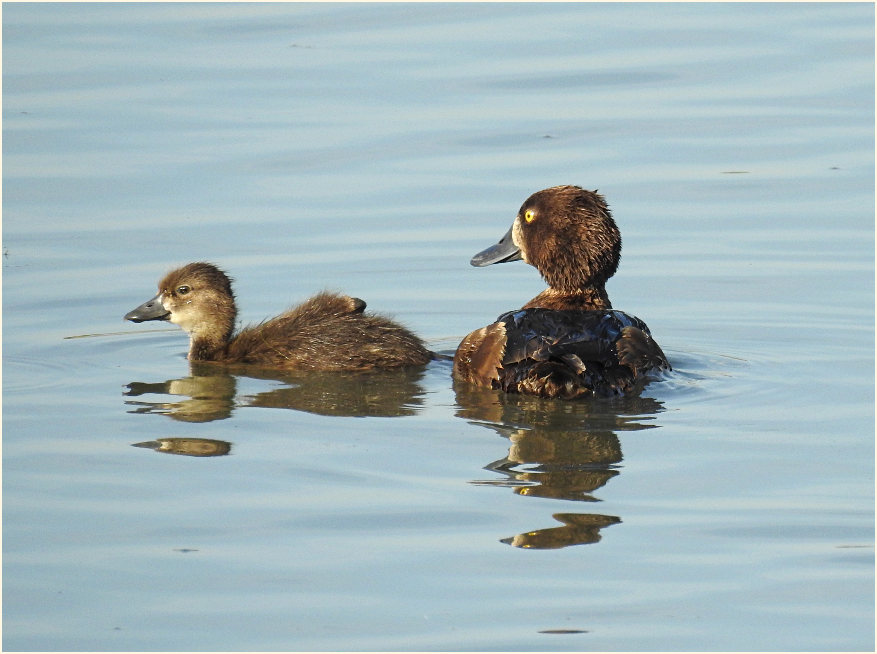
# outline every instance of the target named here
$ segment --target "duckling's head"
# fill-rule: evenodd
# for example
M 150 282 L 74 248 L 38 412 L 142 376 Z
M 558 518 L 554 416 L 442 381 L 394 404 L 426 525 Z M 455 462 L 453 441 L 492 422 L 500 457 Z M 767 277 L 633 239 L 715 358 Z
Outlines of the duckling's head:
M 178 325 L 190 335 L 193 341 L 200 340 L 219 346 L 229 340 L 234 327 L 236 309 L 230 280 L 226 274 L 212 264 L 201 262 L 188 264 L 169 273 L 159 282 L 157 295 L 125 315 L 125 319 L 135 322 L 154 320 L 166 320 Z
M 473 266 L 483 266 L 521 259 L 537 268 L 551 288 L 564 293 L 575 293 L 583 289 L 602 286 L 617 270 L 621 249 L 621 236 L 603 197 L 596 192 L 588 191 L 576 186 L 557 186 L 534 193 L 522 205 L 511 228 L 497 244 L 477 254 L 471 261 Z

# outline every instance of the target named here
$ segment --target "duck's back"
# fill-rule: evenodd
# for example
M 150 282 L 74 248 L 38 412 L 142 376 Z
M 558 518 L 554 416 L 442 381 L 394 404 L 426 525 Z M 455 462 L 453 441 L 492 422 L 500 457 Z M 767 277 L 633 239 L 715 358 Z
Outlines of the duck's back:
M 606 395 L 625 393 L 647 372 L 670 368 L 666 358 L 642 321 L 621 311 L 610 310 L 588 311 L 562 311 L 538 308 L 512 311 L 500 316 L 495 323 L 471 333 L 462 342 L 455 357 L 454 374 L 457 379 L 510 392 L 518 392 L 549 397 L 574 398 L 589 394 Z

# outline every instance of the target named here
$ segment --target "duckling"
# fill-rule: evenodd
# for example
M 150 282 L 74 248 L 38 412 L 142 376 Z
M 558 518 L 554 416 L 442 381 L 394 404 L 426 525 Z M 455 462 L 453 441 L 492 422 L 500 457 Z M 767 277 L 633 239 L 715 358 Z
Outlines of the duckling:
M 613 309 L 604 284 L 617 271 L 621 250 L 621 236 L 603 196 L 576 186 L 557 186 L 534 193 L 522 205 L 512 226 L 499 242 L 472 257 L 471 264 L 478 267 L 520 259 L 536 267 L 549 286 L 520 309 L 501 315 L 496 322 L 466 335 L 454 356 L 454 379 L 504 391 L 570 399 L 588 395 L 610 395 L 630 392 L 647 372 L 670 369 L 670 364 L 642 320 Z
M 229 276 L 211 263 L 197 262 L 188 264 L 167 274 L 159 283 L 157 295 L 125 315 L 125 319 L 137 323 L 153 320 L 166 320 L 178 325 L 190 335 L 188 360 L 254 364 L 259 366 L 290 370 L 331 371 L 355 371 L 423 365 L 432 359 L 432 354 L 418 337 L 404 327 L 382 316 L 364 313 L 367 304 L 362 299 L 326 292 L 320 293 L 280 315 L 233 333 L 237 310 Z

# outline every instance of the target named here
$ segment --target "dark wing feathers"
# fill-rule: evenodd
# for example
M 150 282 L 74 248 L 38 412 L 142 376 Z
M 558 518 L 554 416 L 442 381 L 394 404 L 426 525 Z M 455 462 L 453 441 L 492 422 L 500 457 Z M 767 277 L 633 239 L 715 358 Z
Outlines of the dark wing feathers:
M 512 392 L 519 392 L 549 397 L 573 398 L 588 394 L 609 395 L 623 393 L 631 389 L 637 379 L 649 371 L 669 369 L 669 363 L 642 320 L 619 311 L 564 311 L 545 309 L 523 309 L 502 314 L 495 323 L 472 333 L 462 342 L 455 358 L 455 376 L 459 379 Z
M 624 327 L 621 331 L 621 336 L 616 343 L 616 350 L 619 363 L 630 368 L 635 372 L 656 369 L 669 369 L 669 364 L 664 354 L 647 329 L 644 324 L 642 329 L 632 326 Z

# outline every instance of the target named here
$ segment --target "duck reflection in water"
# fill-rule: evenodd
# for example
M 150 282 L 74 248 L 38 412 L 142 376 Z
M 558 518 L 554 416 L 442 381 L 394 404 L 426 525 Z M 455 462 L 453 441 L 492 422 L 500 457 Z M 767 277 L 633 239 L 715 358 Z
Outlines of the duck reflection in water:
M 510 441 L 508 456 L 484 466 L 488 470 L 502 476 L 498 479 L 478 480 L 474 484 L 509 487 L 517 495 L 583 502 L 600 502 L 594 493 L 619 474 L 623 456 L 617 432 L 654 428 L 653 416 L 662 410 L 662 404 L 651 398 L 636 396 L 619 397 L 611 400 L 561 403 L 533 396 L 505 393 L 499 390 L 478 389 L 467 383 L 454 383 L 459 417 L 492 430 Z M 602 528 L 621 522 L 621 517 L 596 513 L 559 513 L 552 516 L 564 526 L 527 531 L 501 541 L 517 547 L 540 549 L 555 548 L 599 542 Z
M 292 409 L 326 416 L 353 416 L 386 417 L 414 415 L 422 405 L 425 394 L 421 381 L 425 371 L 421 366 L 364 372 L 315 372 L 299 373 L 256 368 L 250 365 L 222 365 L 191 362 L 189 377 L 154 383 L 132 382 L 127 386 L 126 397 L 139 397 L 147 394 L 181 396 L 189 399 L 162 401 L 127 400 L 126 404 L 133 407 L 131 413 L 159 413 L 184 422 L 206 422 L 228 418 L 238 407 L 259 407 Z M 251 394 L 238 395 L 238 382 L 247 379 L 278 381 L 284 386 Z
M 601 540 L 600 529 L 621 522 L 620 518 L 595 514 L 558 513 L 551 516 L 565 525 L 564 526 L 545 529 L 519 534 L 513 537 L 505 538 L 501 542 L 517 547 L 527 549 L 557 549 L 573 545 L 597 543 Z

